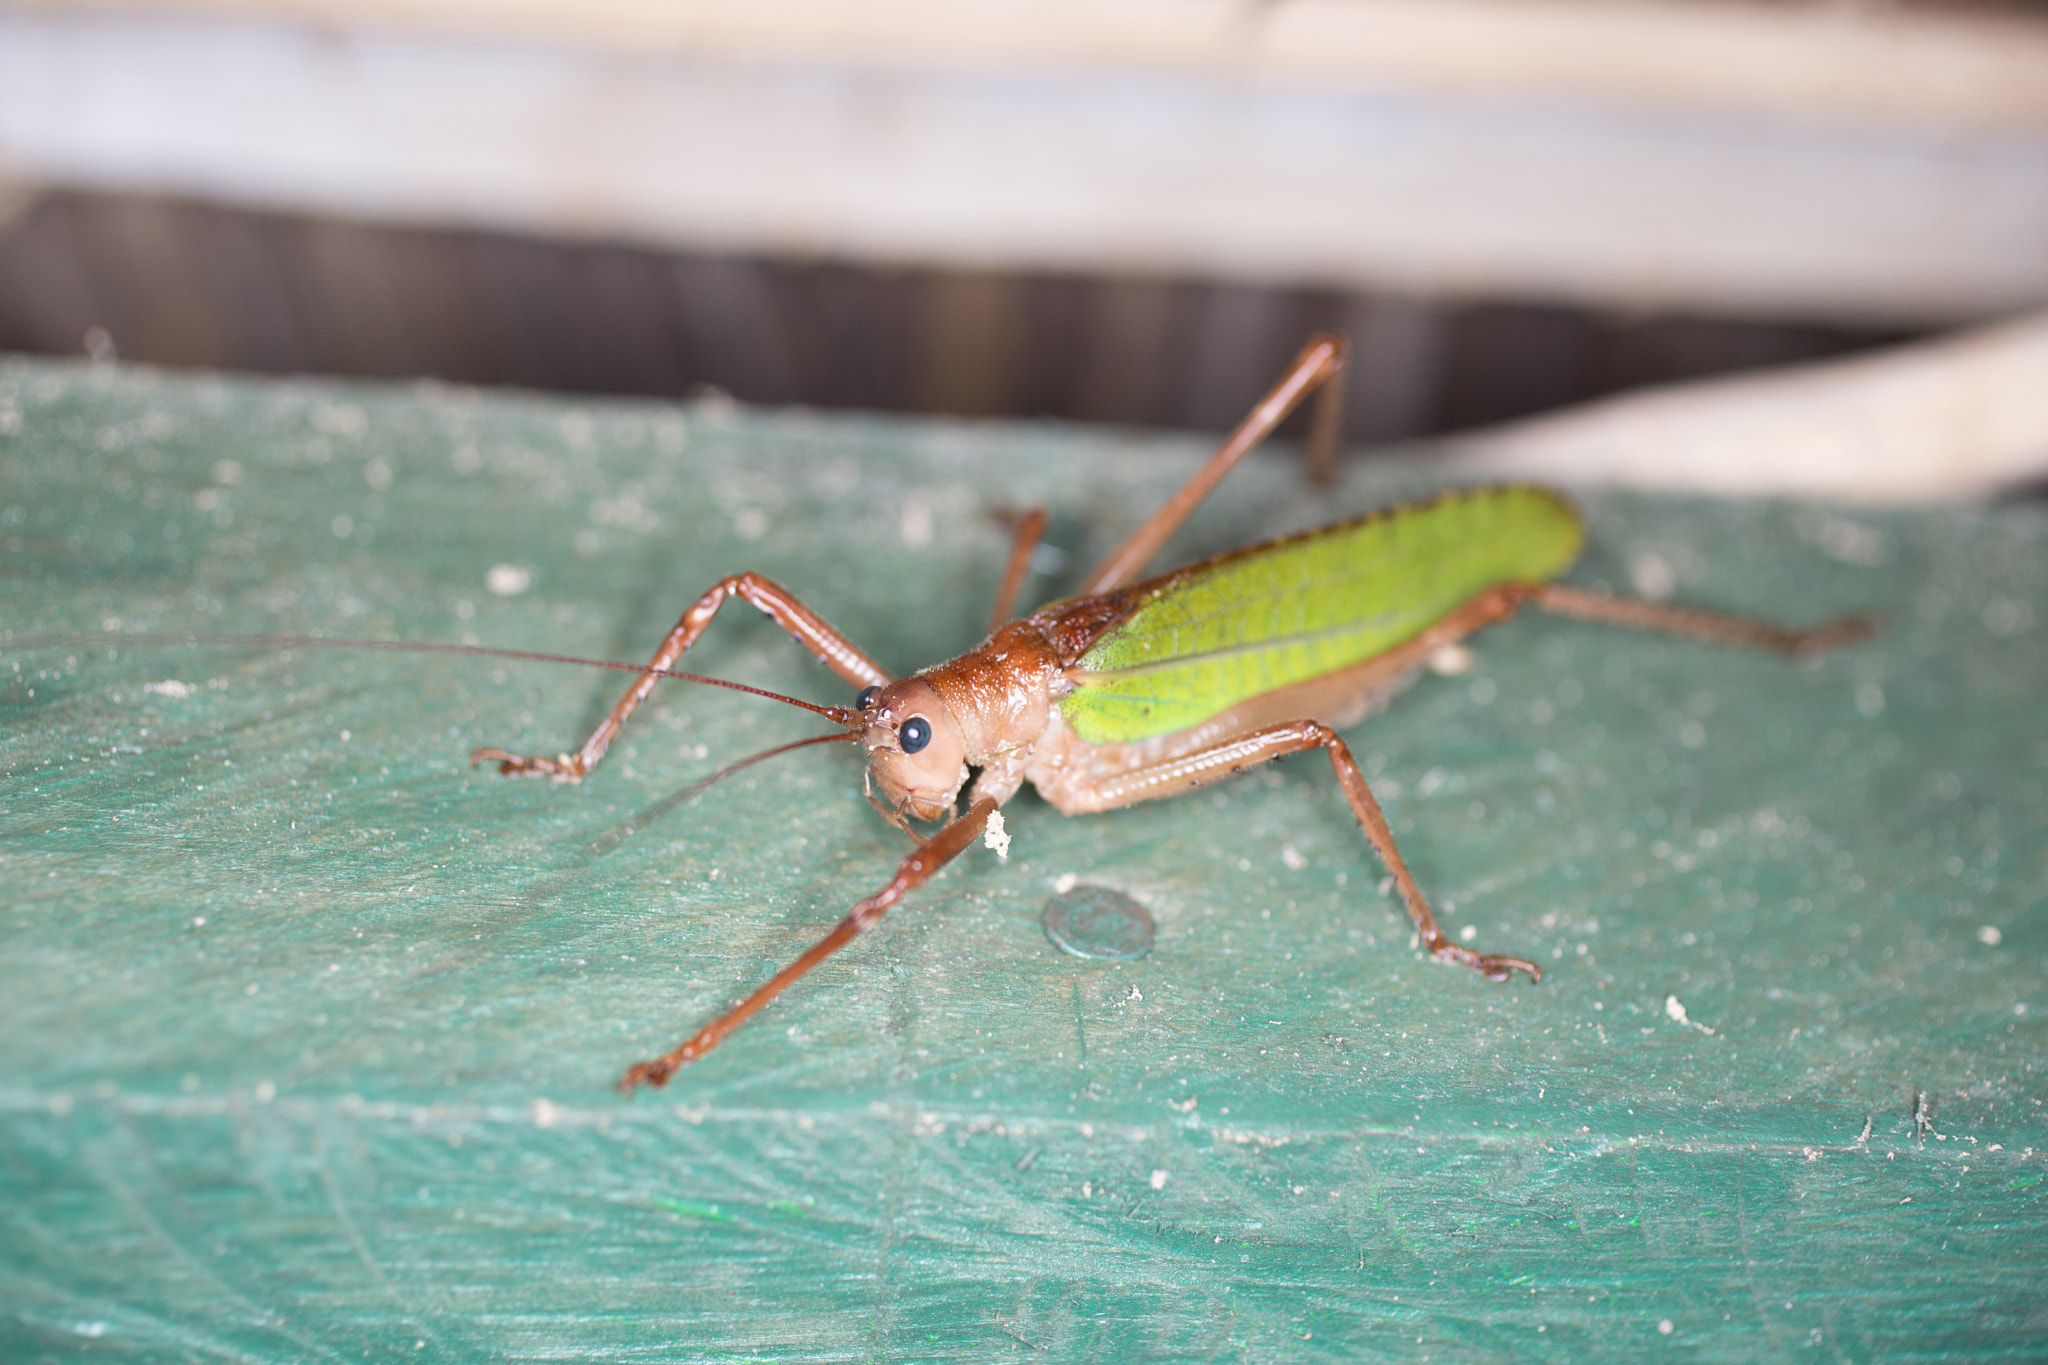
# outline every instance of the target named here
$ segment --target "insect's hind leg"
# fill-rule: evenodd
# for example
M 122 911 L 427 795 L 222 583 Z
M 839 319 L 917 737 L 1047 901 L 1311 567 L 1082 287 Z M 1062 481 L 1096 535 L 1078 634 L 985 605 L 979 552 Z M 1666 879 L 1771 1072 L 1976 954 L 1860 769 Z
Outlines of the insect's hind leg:
M 1443 934 L 1428 903 L 1405 864 L 1386 819 L 1347 745 L 1331 728 L 1311 719 L 1270 726 L 1207 748 L 1099 779 L 1077 800 L 1062 801 L 1062 810 L 1106 810 L 1172 796 L 1226 778 L 1254 765 L 1310 749 L 1324 749 L 1356 818 L 1394 880 L 1424 946 L 1435 959 L 1469 966 L 1495 981 L 1506 981 L 1518 970 L 1539 981 L 1542 972 L 1534 963 L 1514 957 L 1479 953 L 1452 942 Z
M 1722 613 L 1609 594 L 1557 583 L 1518 585 L 1516 595 L 1523 601 L 1558 615 L 1724 643 L 1769 649 L 1798 658 L 1809 658 L 1871 636 L 1876 624 L 1866 617 L 1843 617 L 1803 631 Z
M 857 687 L 886 684 L 893 679 L 864 653 L 781 586 L 750 572 L 725 577 L 710 589 L 681 617 L 650 661 L 649 669 L 669 669 L 696 641 L 728 598 L 737 598 L 758 608 L 848 683 Z M 471 754 L 471 763 L 496 762 L 502 775 L 549 776 L 559 781 L 579 781 L 599 762 L 618 732 L 660 679 L 652 672 L 640 675 L 577 752 L 553 757 L 519 755 L 499 748 L 479 748 Z
M 1311 338 L 1283 376 L 1227 438 L 1202 468 L 1083 581 L 1077 596 L 1104 594 L 1135 579 L 1177 530 L 1229 472 L 1311 394 L 1321 390 L 1320 404 L 1313 416 L 1309 445 L 1311 476 L 1321 485 L 1333 477 L 1341 407 L 1341 387 L 1337 382 L 1346 360 L 1348 345 L 1342 336 L 1324 333 Z
M 1030 567 L 1032 557 L 1043 537 L 1048 521 L 1047 511 L 1042 507 L 1034 507 L 1022 513 L 1015 521 L 1012 550 L 991 611 L 989 629 L 992 634 L 1010 621 L 1015 601 Z

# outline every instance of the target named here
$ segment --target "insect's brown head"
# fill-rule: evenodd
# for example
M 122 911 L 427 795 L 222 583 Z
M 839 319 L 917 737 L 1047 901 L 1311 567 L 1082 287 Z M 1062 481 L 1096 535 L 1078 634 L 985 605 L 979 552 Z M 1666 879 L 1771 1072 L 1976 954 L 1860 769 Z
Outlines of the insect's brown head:
M 866 723 L 860 739 L 869 754 L 870 770 L 885 805 L 924 822 L 945 819 L 968 776 L 961 730 L 949 707 L 930 684 L 914 676 L 862 692 L 858 704 Z

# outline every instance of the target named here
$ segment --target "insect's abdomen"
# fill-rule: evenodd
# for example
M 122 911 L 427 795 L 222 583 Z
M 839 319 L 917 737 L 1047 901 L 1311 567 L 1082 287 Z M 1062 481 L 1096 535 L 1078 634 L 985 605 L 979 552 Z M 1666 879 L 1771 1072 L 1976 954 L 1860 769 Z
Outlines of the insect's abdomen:
M 1079 685 L 1060 705 L 1069 727 L 1090 744 L 1125 743 L 1184 730 L 1248 698 L 1348 668 L 1408 640 L 1490 586 L 1547 580 L 1569 568 L 1583 544 L 1583 530 L 1573 508 L 1549 489 L 1494 487 L 1462 491 L 1229 554 L 1180 570 L 1131 590 L 1142 604 L 1090 646 L 1068 675 Z

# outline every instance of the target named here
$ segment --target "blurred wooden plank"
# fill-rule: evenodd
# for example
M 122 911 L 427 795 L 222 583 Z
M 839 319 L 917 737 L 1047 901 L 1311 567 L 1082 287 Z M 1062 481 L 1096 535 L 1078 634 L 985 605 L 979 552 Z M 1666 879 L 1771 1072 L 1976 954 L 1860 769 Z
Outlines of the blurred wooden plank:
M 2048 22 L 2024 6 L 1930 13 L 1898 6 L 1667 0 L 1284 0 L 1265 5 L 1213 0 L 886 0 L 852 6 L 832 0 L 194 0 L 27 0 L 27 7 L 52 11 L 234 17 L 297 23 L 335 32 L 377 29 L 754 62 L 798 62 L 957 72 L 1065 69 L 1166 73 L 1354 89 L 1452 92 L 1489 98 L 1583 100 L 1744 114 L 1981 128 L 2040 129 L 2048 124 Z
M 1627 395 L 1449 442 L 1454 468 L 1467 475 L 1558 480 L 1751 496 L 1819 497 L 1879 504 L 1983 497 L 2048 479 L 2048 314 L 2013 324 L 1866 356 Z
M 1612 307 L 1917 324 L 1978 319 L 2048 302 L 2048 131 L 2018 95 L 1983 120 L 1911 91 L 1949 89 L 1945 80 L 1875 64 L 1909 118 L 1843 119 L 1863 96 L 1794 117 L 1753 101 L 1631 104 L 1620 86 L 1481 82 L 1326 79 L 1296 67 L 1262 69 L 1264 47 L 1311 49 L 1308 38 L 1241 36 L 1230 63 L 1070 64 L 827 61 L 828 44 L 650 43 L 645 50 L 448 37 L 428 24 L 374 28 L 30 6 L 0 11 L 0 165 L 28 181 L 193 194 L 302 212 L 475 226 L 740 254 L 805 254 L 967 269 L 1187 275 L 1258 284 L 1566 301 Z M 2033 71 L 2034 31 L 2020 24 L 1999 51 Z M 1740 43 L 1715 49 L 1715 66 L 1743 65 Z M 1869 67 L 1852 42 L 1838 52 L 1843 67 Z M 1969 89 L 2007 89 L 2011 81 L 1971 78 Z
M 1354 444 L 1379 444 L 1510 420 L 1635 388 L 1833 357 L 1907 339 L 1895 329 L 1834 327 L 1298 289 L 1253 290 L 1206 280 L 961 272 L 696 254 L 252 212 L 185 200 L 54 192 L 0 236 L 0 348 L 76 355 L 86 334 L 125 360 L 261 371 L 407 376 L 597 392 L 685 395 L 713 386 L 747 402 L 822 404 L 1055 417 L 1173 427 L 1228 427 L 1313 330 L 1342 330 L 1354 342 L 1344 432 Z

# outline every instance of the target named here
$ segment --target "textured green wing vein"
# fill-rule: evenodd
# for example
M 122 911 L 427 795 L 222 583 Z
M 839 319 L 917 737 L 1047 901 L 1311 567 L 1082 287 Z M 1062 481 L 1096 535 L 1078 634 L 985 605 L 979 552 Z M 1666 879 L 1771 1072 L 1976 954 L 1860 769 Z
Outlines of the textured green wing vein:
M 1548 489 L 1496 487 L 1462 491 L 1227 555 L 1155 580 L 1155 591 L 1134 613 L 1093 645 L 1070 674 L 1079 686 L 1060 706 L 1074 732 L 1091 743 L 1129 742 L 1186 729 L 1245 699 L 1351 667 L 1411 638 L 1483 590 L 1508 581 L 1546 581 L 1570 567 L 1582 544 L 1583 530 L 1571 506 Z

